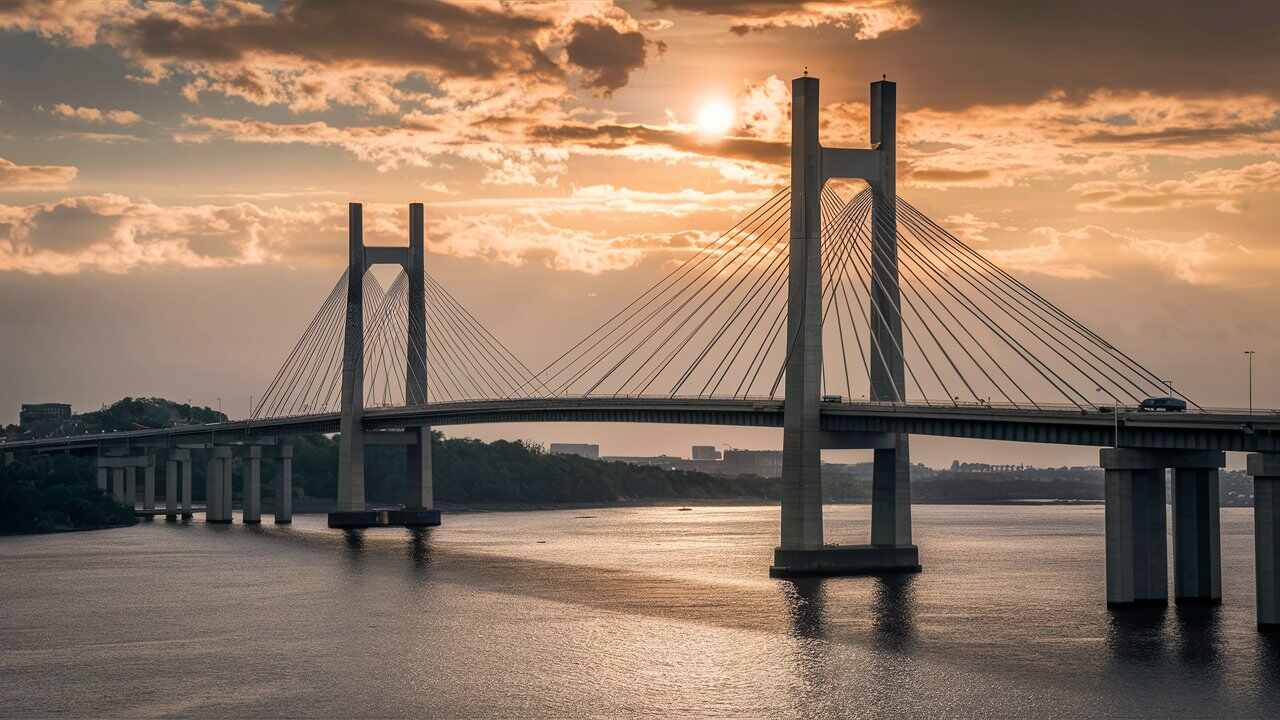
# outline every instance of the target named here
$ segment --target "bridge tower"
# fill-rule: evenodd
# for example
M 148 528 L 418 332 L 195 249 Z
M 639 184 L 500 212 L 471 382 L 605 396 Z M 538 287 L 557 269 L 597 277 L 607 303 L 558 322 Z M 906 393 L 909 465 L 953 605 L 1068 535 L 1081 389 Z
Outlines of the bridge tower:
M 341 396 L 338 488 L 335 511 L 328 515 L 329 527 L 354 528 L 388 525 L 429 526 L 441 524 L 439 512 L 433 508 L 433 492 L 431 475 L 430 426 L 409 426 L 400 432 L 366 432 L 363 426 L 364 404 L 364 311 L 363 278 L 373 264 L 399 264 L 408 276 L 406 371 L 406 405 L 427 403 L 427 351 L 425 305 L 425 256 L 424 205 L 418 202 L 410 205 L 409 247 L 365 246 L 363 239 L 362 203 L 349 203 L 349 260 Z M 407 493 L 402 510 L 382 513 L 368 510 L 365 501 L 364 464 L 365 447 L 370 444 L 404 445 L 406 454 Z
M 827 179 L 854 178 L 868 182 L 873 190 L 873 255 L 884 259 L 873 272 L 870 305 L 871 400 L 900 402 L 905 395 L 897 262 L 896 199 L 896 84 L 886 80 L 871 83 L 870 149 L 824 148 L 819 141 L 819 80 L 806 75 L 792 82 L 791 205 L 781 539 L 771 570 L 771 575 L 845 574 L 919 570 L 918 550 L 911 542 L 908 443 L 906 435 L 833 433 L 823 431 L 820 414 L 822 361 L 821 192 Z M 865 448 L 874 450 L 873 508 L 870 545 L 825 545 L 823 539 L 821 449 Z

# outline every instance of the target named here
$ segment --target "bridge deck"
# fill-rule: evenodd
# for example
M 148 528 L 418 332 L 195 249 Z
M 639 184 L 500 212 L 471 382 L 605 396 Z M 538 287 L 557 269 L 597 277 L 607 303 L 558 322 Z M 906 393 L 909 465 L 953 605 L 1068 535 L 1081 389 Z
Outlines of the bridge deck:
M 822 428 L 834 432 L 881 432 L 933 436 L 1091 446 L 1113 446 L 1118 418 L 1121 446 L 1132 447 L 1268 452 L 1280 452 L 1280 413 L 1274 411 L 1177 413 L 1123 411 L 1118 414 L 1057 407 L 1033 409 L 970 405 L 953 406 L 858 402 L 825 402 L 821 409 Z M 782 427 L 783 401 L 777 400 L 678 398 L 577 397 L 569 398 L 492 400 L 367 409 L 363 426 L 370 431 L 424 424 L 434 426 L 501 423 L 554 422 L 617 422 L 772 427 Z M 109 447 L 252 443 L 292 434 L 312 432 L 330 433 L 339 431 L 338 413 L 307 415 L 0 443 L 0 451 L 88 451 Z

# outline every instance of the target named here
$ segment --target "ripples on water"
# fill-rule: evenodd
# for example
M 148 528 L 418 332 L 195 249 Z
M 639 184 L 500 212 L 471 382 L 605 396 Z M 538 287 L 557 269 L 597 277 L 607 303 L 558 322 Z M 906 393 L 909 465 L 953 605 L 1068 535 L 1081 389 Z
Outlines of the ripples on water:
M 914 520 L 925 571 L 919 575 L 782 582 L 765 575 L 777 534 L 777 507 L 638 508 L 574 511 L 446 515 L 444 527 L 426 531 L 382 530 L 344 533 L 326 529 L 323 516 L 297 516 L 293 527 L 150 523 L 122 530 L 0 539 L 0 716 L 90 715 L 311 716 L 717 716 L 850 717 L 971 715 L 1033 717 L 1280 715 L 1280 639 L 1257 634 L 1254 615 L 1251 510 L 1222 511 L 1224 605 L 1106 610 L 1101 507 L 916 506 Z M 852 542 L 867 535 L 867 507 L 828 507 L 828 540 Z

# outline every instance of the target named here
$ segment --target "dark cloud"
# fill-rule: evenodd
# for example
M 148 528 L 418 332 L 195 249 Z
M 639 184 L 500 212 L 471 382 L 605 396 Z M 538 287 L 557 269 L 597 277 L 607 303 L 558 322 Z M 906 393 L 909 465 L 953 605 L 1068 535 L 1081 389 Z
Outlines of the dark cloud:
M 743 138 L 704 139 L 696 135 L 663 128 L 641 125 L 603 124 L 599 125 L 579 124 L 535 126 L 528 131 L 530 139 L 555 145 L 569 144 L 601 149 L 614 149 L 636 145 L 664 146 L 675 150 L 708 156 L 780 165 L 788 162 L 790 157 L 789 145 L 785 142 Z
M 255 53 L 294 57 L 304 61 L 337 63 L 355 67 L 429 68 L 464 77 L 490 78 L 504 71 L 556 75 L 559 68 L 534 44 L 534 33 L 551 28 L 550 20 L 430 0 L 384 0 L 374 3 L 357 0 L 286 0 L 274 14 L 252 13 L 205 17 L 194 23 L 188 16 L 160 9 L 136 18 L 120 28 L 128 46 L 146 59 L 221 63 L 238 62 Z
M 1181 143 L 1198 143 L 1254 137 L 1275 133 L 1280 127 L 1280 122 L 1257 125 L 1240 124 L 1223 127 L 1174 127 L 1151 131 L 1116 132 L 1102 131 L 1089 134 L 1079 138 L 1079 142 L 1110 145 L 1128 145 L 1139 144 L 1162 145 Z
M 815 31 L 796 21 L 796 27 L 771 30 L 783 35 L 777 64 L 798 69 L 803 64 L 824 75 L 825 84 L 840 95 L 864 96 L 865 81 L 885 74 L 900 82 L 899 100 L 904 106 L 950 109 L 985 103 L 1027 103 L 1058 90 L 1075 99 L 1099 88 L 1196 96 L 1256 93 L 1280 99 L 1280 1 L 1208 2 L 1193 0 L 1141 0 L 1074 2 L 1027 2 L 1023 0 L 904 0 L 899 4 L 917 18 L 911 25 L 856 40 L 846 28 Z M 802 4 L 746 0 L 650 0 L 650 6 L 661 11 L 688 11 L 726 19 L 724 30 L 750 21 L 756 28 L 780 26 L 767 20 L 796 13 Z M 840 26 L 839 14 L 825 21 L 815 12 L 808 14 L 812 25 Z M 821 3 L 825 7 L 872 7 L 871 2 Z M 846 24 L 857 24 L 858 16 L 852 15 Z
M 573 25 L 571 40 L 565 45 L 569 61 L 589 73 L 586 85 L 603 91 L 607 95 L 626 84 L 631 72 L 643 67 L 646 60 L 648 43 L 643 35 L 637 31 L 622 32 L 609 25 L 600 23 L 577 22 Z
M 793 0 L 649 0 L 655 9 L 694 12 L 708 14 L 743 17 L 764 17 L 776 15 L 795 10 L 797 3 Z

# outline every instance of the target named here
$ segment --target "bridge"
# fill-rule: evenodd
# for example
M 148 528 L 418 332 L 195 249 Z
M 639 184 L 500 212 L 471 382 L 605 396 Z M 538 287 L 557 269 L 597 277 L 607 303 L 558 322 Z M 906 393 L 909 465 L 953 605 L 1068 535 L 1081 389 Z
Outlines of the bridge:
M 275 523 L 290 522 L 292 435 L 339 432 L 338 488 L 330 527 L 438 526 L 431 479 L 430 428 L 456 424 L 528 422 L 615 422 L 776 427 L 783 435 L 781 530 L 770 573 L 778 577 L 918 571 L 922 564 L 912 538 L 909 447 L 911 435 L 1095 446 L 1105 472 L 1107 601 L 1111 605 L 1168 602 L 1166 475 L 1171 469 L 1176 600 L 1219 603 L 1221 596 L 1218 478 L 1227 451 L 1246 452 L 1254 483 L 1258 626 L 1280 629 L 1280 411 L 1211 409 L 1175 392 L 1159 376 L 926 216 L 896 192 L 896 84 L 885 80 L 870 84 L 870 148 L 825 148 L 819 141 L 819 81 L 805 75 L 792 81 L 791 182 L 539 370 L 532 370 L 426 270 L 424 206 L 411 204 L 407 248 L 365 245 L 361 204 L 349 205 L 349 262 L 254 408 L 252 418 L 230 422 L 3 442 L 3 457 L 48 452 L 97 453 L 99 489 L 135 503 L 137 469 L 143 469 L 144 513 L 155 514 L 156 472 L 164 464 L 166 516 L 191 515 L 192 462 L 202 456 L 206 464 L 207 523 L 231 523 L 233 457 L 243 457 L 243 522 L 261 522 L 261 462 L 278 460 Z M 858 546 L 824 543 L 820 460 L 823 449 L 868 449 L 874 453 L 870 542 Z M 408 481 L 400 510 L 369 510 L 364 487 L 364 449 L 375 444 L 403 447 Z M 380 264 L 400 268 L 386 288 L 369 269 Z

